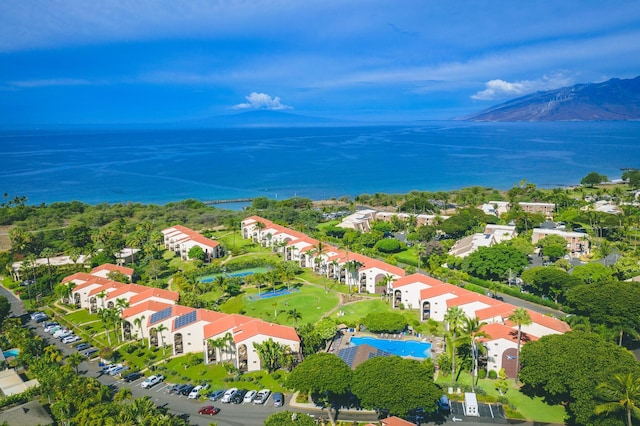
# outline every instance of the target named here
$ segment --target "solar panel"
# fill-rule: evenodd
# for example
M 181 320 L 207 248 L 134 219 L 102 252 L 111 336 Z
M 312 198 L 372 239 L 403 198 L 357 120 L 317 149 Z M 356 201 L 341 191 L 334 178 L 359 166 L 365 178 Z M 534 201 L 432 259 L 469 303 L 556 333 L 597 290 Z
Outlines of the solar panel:
M 189 324 L 195 321 L 197 317 L 197 311 L 195 310 L 184 315 L 177 318 L 176 317 L 175 324 L 175 329 L 180 328 Z
M 152 315 L 150 319 L 150 323 L 153 324 L 157 322 L 167 318 L 171 316 L 172 308 L 171 306 L 153 314 Z

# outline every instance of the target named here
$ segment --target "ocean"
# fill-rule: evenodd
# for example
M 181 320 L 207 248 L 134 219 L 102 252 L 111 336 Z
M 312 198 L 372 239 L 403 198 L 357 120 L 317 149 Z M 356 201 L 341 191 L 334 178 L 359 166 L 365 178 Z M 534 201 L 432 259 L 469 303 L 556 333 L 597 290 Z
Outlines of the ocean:
M 401 126 L 200 129 L 162 130 L 54 130 L 0 132 L 0 150 L 3 162 L 0 171 L 0 191 L 11 196 L 26 196 L 29 204 L 76 200 L 92 204 L 134 202 L 161 204 L 191 198 L 201 201 L 261 197 L 284 199 L 296 196 L 317 200 L 364 194 L 448 190 L 477 185 L 507 190 L 523 180 L 544 188 L 573 185 L 590 172 L 596 171 L 612 179 L 619 178 L 624 168 L 640 168 L 640 122 L 479 123 L 439 121 Z

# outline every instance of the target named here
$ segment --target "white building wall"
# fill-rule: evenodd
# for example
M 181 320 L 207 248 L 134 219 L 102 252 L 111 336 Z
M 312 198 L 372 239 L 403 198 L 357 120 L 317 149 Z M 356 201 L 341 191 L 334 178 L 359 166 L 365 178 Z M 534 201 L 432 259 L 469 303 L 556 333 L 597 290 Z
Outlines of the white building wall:
M 445 293 L 445 294 L 422 300 L 422 302 L 430 301 L 430 318 L 441 322 L 444 320 L 444 316 L 448 309 L 446 301 L 457 297 L 459 297 L 455 295 L 450 293 Z
M 502 367 L 502 356 L 505 350 L 512 348 L 517 350 L 517 344 L 514 342 L 503 338 L 499 338 L 499 339 L 488 341 L 484 344 L 487 349 L 487 367 L 488 371 L 495 370 L 493 371 L 499 372 Z

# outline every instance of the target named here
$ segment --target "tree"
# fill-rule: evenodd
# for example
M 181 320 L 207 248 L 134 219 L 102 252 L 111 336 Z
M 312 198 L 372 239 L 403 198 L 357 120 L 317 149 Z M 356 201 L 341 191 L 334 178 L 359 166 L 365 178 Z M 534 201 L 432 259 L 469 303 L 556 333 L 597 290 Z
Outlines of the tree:
M 165 324 L 161 323 L 156 327 L 156 331 L 160 337 L 161 341 L 161 345 L 163 349 L 163 357 L 167 358 L 166 357 L 165 349 L 166 349 L 164 341 L 164 332 L 168 330 L 169 330 L 166 326 Z
M 408 324 L 406 318 L 402 314 L 395 312 L 372 312 L 362 319 L 362 324 L 366 326 L 368 330 L 374 333 L 399 333 L 405 330 Z
M 143 315 L 139 316 L 141 317 L 136 317 L 133 321 L 134 326 L 138 327 L 142 340 L 144 340 L 144 335 L 142 325 L 147 316 Z
M 293 320 L 293 326 L 295 327 L 298 320 L 302 319 L 302 315 L 297 309 L 293 308 L 294 309 L 290 309 L 287 313 L 287 319 L 292 320 Z
M 348 391 L 352 376 L 352 372 L 348 365 L 340 358 L 337 355 L 329 353 L 319 353 L 310 356 L 297 366 L 290 374 L 287 380 L 287 387 L 297 390 L 320 395 L 321 401 L 327 408 L 332 425 L 335 425 L 335 413 L 333 409 L 339 407 L 338 400 Z
M 7 318 L 11 311 L 11 305 L 6 296 L 0 295 L 0 325 L 1 327 L 3 323 L 6 318 Z
M 639 187 L 640 187 L 640 170 L 636 169 L 632 169 L 634 170 L 628 170 L 622 173 L 622 179 L 626 180 L 631 188 L 635 189 Z
M 555 267 L 544 267 L 540 266 L 527 269 L 520 275 L 526 286 L 527 290 L 539 295 L 550 298 L 557 302 L 561 301 L 564 302 L 566 293 L 569 289 L 582 284 L 581 280 L 562 269 Z
M 456 336 L 458 332 L 464 324 L 464 319 L 466 316 L 463 310 L 458 306 L 454 306 L 447 310 L 444 316 L 444 321 L 446 324 L 450 334 L 451 360 L 451 375 L 452 373 L 451 381 L 452 387 L 455 379 L 455 374 L 456 364 L 455 366 L 457 340 Z
M 205 261 L 205 253 L 201 246 L 194 246 L 189 249 L 189 250 L 187 254 L 188 258 L 194 260 L 198 260 Z
M 577 424 L 581 425 L 596 424 L 595 408 L 598 404 L 598 395 L 597 386 L 601 383 L 610 381 L 614 374 L 624 374 L 631 373 L 637 378 L 640 372 L 637 361 L 631 352 L 612 343 L 595 334 L 582 331 L 573 331 L 563 334 L 549 335 L 528 343 L 522 349 L 520 378 L 524 385 L 521 390 L 527 395 L 544 397 L 547 403 L 566 407 L 568 417 L 567 424 Z
M 381 357 L 372 358 L 362 363 L 355 369 L 351 383 L 351 392 L 357 396 L 364 408 L 388 411 L 390 414 L 404 417 L 412 410 L 420 407 L 429 412 L 435 411 L 436 407 L 435 403 L 441 394 L 441 390 L 433 383 L 433 372 L 423 363 L 417 360 L 401 358 L 397 356 Z
M 608 180 L 607 176 L 599 174 L 600 173 L 595 172 L 591 172 L 581 179 L 580 183 L 585 186 L 592 187 Z
M 505 244 L 498 244 L 490 247 L 481 247 L 463 260 L 462 269 L 472 275 L 483 279 L 499 281 L 507 279 L 509 271 L 518 274 L 528 265 L 528 257 L 512 246 Z
M 67 356 L 66 360 L 68 365 L 70 365 L 75 371 L 77 375 L 78 372 L 78 368 L 84 359 L 84 356 L 78 352 L 72 352 L 71 354 Z
M 483 346 L 478 345 L 477 339 L 481 337 L 489 337 L 489 335 L 482 331 L 482 327 L 487 324 L 484 322 L 480 322 L 477 317 L 465 317 L 462 331 L 464 339 L 469 341 L 471 349 L 472 361 L 472 390 L 474 393 L 477 378 L 478 376 L 478 368 L 479 348 Z
M 520 367 L 520 359 L 519 361 L 520 353 L 522 331 L 521 330 L 523 325 L 529 325 L 533 322 L 528 312 L 524 307 L 519 307 L 514 310 L 514 312 L 507 318 L 518 326 L 517 340 L 516 367 L 514 382 L 517 386 L 518 382 L 518 374 Z
M 577 266 L 573 268 L 572 275 L 587 284 L 600 283 L 611 281 L 612 275 L 612 271 L 601 263 L 595 262 L 591 262 L 586 264 Z
M 286 345 L 275 342 L 271 337 L 269 339 L 261 343 L 257 342 L 253 342 L 253 346 L 256 350 L 261 361 L 261 366 L 270 373 L 271 373 L 283 367 L 287 364 L 286 360 L 288 352 L 288 348 Z
M 285 411 L 275 413 L 266 418 L 264 422 L 264 426 L 316 426 L 317 424 L 315 419 L 309 415 L 304 413 Z
M 598 384 L 597 388 L 600 398 L 607 402 L 605 402 L 597 405 L 594 410 L 595 414 L 611 413 L 625 410 L 628 426 L 633 426 L 632 420 L 632 416 L 640 419 L 640 377 L 636 377 L 630 374 L 615 374 L 612 380 Z
M 349 288 L 349 294 L 351 294 L 351 288 L 353 284 L 358 285 L 359 277 L 359 270 L 363 265 L 363 263 L 357 260 L 351 260 L 346 262 L 345 263 L 345 267 L 350 274 L 352 279 L 348 280 Z
M 566 295 L 567 303 L 572 313 L 576 315 L 588 317 L 591 323 L 597 325 L 603 325 L 614 332 L 618 336 L 618 344 L 622 345 L 624 335 L 637 338 L 640 333 L 640 303 L 640 284 L 635 282 L 610 282 L 583 285 L 577 286 L 569 290 Z

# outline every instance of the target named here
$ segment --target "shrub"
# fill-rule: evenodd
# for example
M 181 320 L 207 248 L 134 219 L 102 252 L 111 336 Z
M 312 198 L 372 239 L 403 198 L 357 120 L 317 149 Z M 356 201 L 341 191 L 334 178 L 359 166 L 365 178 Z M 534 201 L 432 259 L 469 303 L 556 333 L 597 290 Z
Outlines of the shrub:
M 488 378 L 493 380 L 497 379 L 498 375 L 496 371 L 494 370 L 490 370 L 488 373 Z
M 486 370 L 482 369 L 481 368 L 478 372 L 478 378 L 481 379 L 485 379 L 487 375 L 487 374 Z
M 377 250 L 383 253 L 396 253 L 402 251 L 403 248 L 401 243 L 395 239 L 383 239 L 376 242 L 375 246 L 376 250 Z

